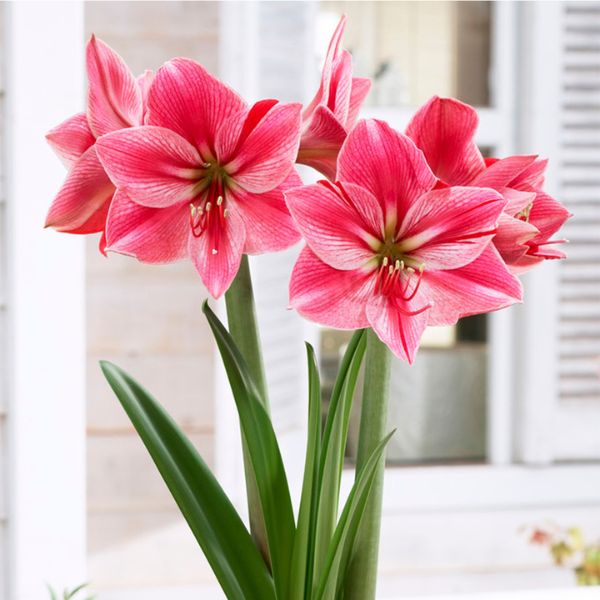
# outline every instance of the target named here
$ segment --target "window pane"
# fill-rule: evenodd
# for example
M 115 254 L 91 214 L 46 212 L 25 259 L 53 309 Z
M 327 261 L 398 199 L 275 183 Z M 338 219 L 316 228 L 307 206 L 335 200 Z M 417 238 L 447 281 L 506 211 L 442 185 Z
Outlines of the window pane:
M 427 328 L 413 366 L 393 358 L 388 428 L 397 430 L 388 447 L 387 464 L 409 464 L 461 462 L 479 462 L 485 460 L 486 438 L 486 389 L 487 337 L 486 317 L 481 315 L 460 320 L 456 326 Z M 351 333 L 324 329 L 321 338 L 321 362 L 324 398 L 329 398 L 339 362 Z M 360 412 L 361 380 L 353 408 L 347 452 L 348 461 L 353 461 L 356 455 Z
M 419 1 L 397 2 L 356 2 L 338 0 L 320 2 L 318 34 L 316 38 L 317 55 L 322 61 L 330 35 L 341 14 L 349 15 L 344 41 L 345 47 L 353 54 L 356 74 L 373 78 L 373 88 L 366 103 L 375 106 L 418 106 L 434 95 L 452 96 L 477 106 L 489 106 L 489 86 L 491 23 L 491 3 L 478 1 L 468 2 L 427 2 Z

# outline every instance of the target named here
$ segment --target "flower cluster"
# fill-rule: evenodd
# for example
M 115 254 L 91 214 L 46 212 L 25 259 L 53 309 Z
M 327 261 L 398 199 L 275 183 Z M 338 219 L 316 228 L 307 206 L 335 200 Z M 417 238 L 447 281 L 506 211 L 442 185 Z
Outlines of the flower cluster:
M 359 110 L 370 88 L 370 80 L 352 76 L 351 55 L 340 47 L 345 19 L 340 20 L 326 55 L 320 87 L 308 106 L 266 99 L 249 106 L 239 95 L 192 60 L 178 57 L 136 79 L 116 52 L 92 36 L 86 52 L 89 87 L 87 111 L 69 119 L 48 134 L 48 140 L 70 171 L 48 213 L 47 225 L 60 231 L 81 234 L 103 232 L 100 249 L 130 255 L 146 263 L 165 263 L 189 257 L 210 293 L 216 298 L 228 289 L 238 270 L 242 255 L 284 250 L 303 238 L 305 243 L 290 279 L 290 304 L 306 317 L 324 325 L 348 329 L 371 327 L 399 358 L 412 362 L 425 326 L 454 324 L 461 317 L 500 309 L 521 300 L 522 288 L 517 276 L 543 260 L 565 257 L 553 237 L 570 215 L 564 207 L 542 190 L 546 162 L 533 155 L 484 160 L 474 141 L 478 118 L 474 109 L 454 99 L 433 98 L 416 113 L 404 134 L 375 119 L 357 121 Z M 304 186 L 294 167 L 297 162 L 313 167 L 328 179 Z

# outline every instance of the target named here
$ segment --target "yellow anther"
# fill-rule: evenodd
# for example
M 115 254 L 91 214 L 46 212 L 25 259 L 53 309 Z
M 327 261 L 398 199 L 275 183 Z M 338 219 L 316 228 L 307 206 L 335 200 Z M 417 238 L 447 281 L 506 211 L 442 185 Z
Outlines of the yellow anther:
M 207 202 L 205 206 L 205 209 L 208 213 L 211 209 L 211 202 Z
M 221 196 L 219 196 L 216 202 L 217 206 L 221 206 L 223 202 L 223 197 Z

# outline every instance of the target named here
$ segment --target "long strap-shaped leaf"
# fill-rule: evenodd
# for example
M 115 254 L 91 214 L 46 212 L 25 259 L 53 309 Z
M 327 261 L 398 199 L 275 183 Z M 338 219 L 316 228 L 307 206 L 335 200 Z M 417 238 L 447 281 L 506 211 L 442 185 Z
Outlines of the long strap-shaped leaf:
M 193 446 L 166 412 L 143 388 L 121 369 L 111 363 L 102 361 L 101 365 L 103 372 L 145 445 L 206 556 L 226 596 L 233 600 L 247 600 L 251 598 L 274 600 L 275 596 L 273 581 L 247 529 L 219 484 Z
M 366 339 L 365 330 L 355 332 L 344 355 L 332 393 L 322 443 L 319 480 L 320 490 L 317 529 L 314 560 L 316 581 L 320 576 L 337 522 L 340 485 L 346 447 L 350 414 L 356 383 L 366 348 Z
M 285 471 L 274 430 L 270 419 L 262 405 L 257 390 L 243 358 L 231 336 L 205 301 L 203 308 L 216 340 L 231 386 L 239 416 L 242 432 L 249 451 L 256 478 L 266 530 L 273 575 L 278 598 L 284 599 L 288 587 L 295 531 L 294 515 Z
M 391 431 L 380 443 L 372 453 L 364 467 L 358 475 L 349 495 L 334 534 L 316 596 L 316 600 L 336 600 L 341 597 L 340 593 L 351 555 L 352 547 L 356 538 L 362 514 L 369 496 L 378 463 L 382 458 L 386 445 L 395 431 Z
M 319 474 L 321 423 L 321 394 L 319 373 L 317 368 L 314 350 L 311 345 L 306 343 L 309 381 L 308 437 L 303 481 L 297 528 L 294 543 L 292 566 L 288 591 L 288 600 L 304 600 L 309 597 L 312 590 L 312 575 L 319 492 L 318 478 Z

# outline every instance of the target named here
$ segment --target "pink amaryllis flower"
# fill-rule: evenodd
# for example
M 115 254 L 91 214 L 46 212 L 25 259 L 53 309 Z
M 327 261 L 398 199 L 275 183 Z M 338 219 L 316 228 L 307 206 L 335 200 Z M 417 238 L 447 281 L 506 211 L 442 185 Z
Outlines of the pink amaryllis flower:
M 436 325 L 453 324 L 460 317 L 499 309 L 520 300 L 522 292 L 518 279 L 510 274 L 491 242 L 506 202 L 499 193 L 491 189 L 467 187 L 435 188 L 437 181 L 421 153 L 410 139 L 377 120 L 360 121 L 349 135 L 340 152 L 338 166 L 338 180 L 335 184 L 324 182 L 287 191 L 285 195 L 290 211 L 307 243 L 294 267 L 290 287 L 290 302 L 301 314 L 321 324 L 344 329 L 371 327 L 398 357 L 411 362 L 426 324 Z
M 311 166 L 331 180 L 335 178 L 337 155 L 348 133 L 354 126 L 357 120 L 360 108 L 371 86 L 371 81 L 366 78 L 352 77 L 352 59 L 349 52 L 341 48 L 341 41 L 347 18 L 343 15 L 330 41 L 324 64 L 319 88 L 314 98 L 304 110 L 301 141 L 297 162 Z
M 153 73 L 148 70 L 136 80 L 120 56 L 100 40 L 93 35 L 87 45 L 86 62 L 89 88 L 86 113 L 79 113 L 65 121 L 47 134 L 47 140 L 69 170 L 67 177 L 49 209 L 45 225 L 65 233 L 82 234 L 103 232 L 99 248 L 104 253 L 105 245 L 105 224 L 108 211 L 115 189 L 98 159 L 95 144 L 97 138 L 108 132 L 142 124 L 144 116 L 144 97 Z
M 243 253 L 259 253 L 284 249 L 298 241 L 299 235 L 287 210 L 282 191 L 288 187 L 299 185 L 300 181 L 293 168 L 299 141 L 301 104 L 281 104 L 274 100 L 264 100 L 249 108 L 237 94 L 192 60 L 177 58 L 165 64 L 157 73 L 148 94 L 148 125 L 110 133 L 97 140 L 97 151 L 104 166 L 118 189 L 110 210 L 107 228 L 108 250 L 130 255 L 149 263 L 163 263 L 190 257 L 210 293 L 217 298 L 228 288 L 237 271 Z
M 484 159 L 474 141 L 474 136 L 478 121 L 477 113 L 472 107 L 454 99 L 434 97 L 417 112 L 408 126 L 406 133 L 424 153 L 431 168 L 440 181 L 438 185 L 458 185 L 488 187 L 498 190 L 507 200 L 506 208 L 500 220 L 494 244 L 513 273 L 521 273 L 546 259 L 564 258 L 565 254 L 556 246 L 567 240 L 552 238 L 571 215 L 563 205 L 543 191 L 544 173 L 547 161 L 534 156 L 513 156 L 502 159 Z

